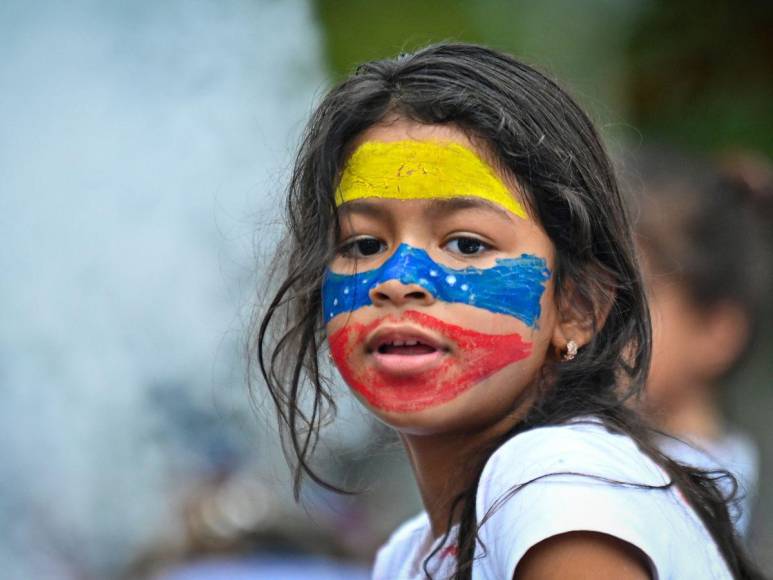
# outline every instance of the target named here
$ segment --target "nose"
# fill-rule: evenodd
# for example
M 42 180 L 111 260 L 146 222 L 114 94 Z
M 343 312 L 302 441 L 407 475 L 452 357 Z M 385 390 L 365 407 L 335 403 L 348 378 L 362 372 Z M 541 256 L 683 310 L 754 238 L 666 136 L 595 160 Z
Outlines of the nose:
M 371 289 L 369 295 L 372 302 L 375 306 L 382 306 L 390 304 L 397 306 L 403 306 L 410 303 L 418 305 L 426 306 L 435 302 L 435 296 L 429 290 L 418 284 L 407 284 L 395 279 L 391 279 L 382 282 Z

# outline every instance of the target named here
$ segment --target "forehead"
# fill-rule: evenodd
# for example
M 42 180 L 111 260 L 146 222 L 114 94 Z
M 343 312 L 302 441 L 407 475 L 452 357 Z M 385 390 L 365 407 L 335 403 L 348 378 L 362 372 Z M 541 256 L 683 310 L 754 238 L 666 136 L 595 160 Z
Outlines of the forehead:
M 459 198 L 477 198 L 504 209 L 522 219 L 527 217 L 516 186 L 506 184 L 465 135 L 457 129 L 450 127 L 397 122 L 369 129 L 355 142 L 355 147 L 344 168 L 336 195 L 336 205 L 369 198 L 404 200 L 451 200 Z

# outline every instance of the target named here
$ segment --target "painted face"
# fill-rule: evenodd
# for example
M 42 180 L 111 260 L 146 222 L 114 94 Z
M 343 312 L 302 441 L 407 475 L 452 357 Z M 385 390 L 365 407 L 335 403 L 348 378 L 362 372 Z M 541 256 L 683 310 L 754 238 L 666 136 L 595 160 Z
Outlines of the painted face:
M 463 197 L 477 197 L 499 206 L 526 220 L 527 215 L 523 207 L 485 161 L 469 148 L 454 142 L 405 140 L 400 142 L 366 142 L 356 149 L 346 165 L 336 196 L 337 205 L 366 198 L 409 200 L 418 199 L 451 199 Z
M 422 414 L 480 398 L 487 405 L 509 405 L 533 379 L 543 362 L 553 322 L 551 272 L 552 244 L 538 225 L 527 217 L 516 185 L 507 185 L 460 130 L 402 122 L 372 128 L 363 135 L 345 167 L 336 197 L 341 217 L 341 237 L 338 254 L 327 270 L 323 286 L 323 309 L 332 357 L 347 383 L 375 413 L 391 423 L 401 423 L 396 417 L 402 414 Z
M 496 266 L 485 268 L 470 266 L 460 269 L 449 267 L 437 262 L 423 249 L 401 244 L 387 261 L 379 267 L 369 271 L 352 274 L 337 274 L 331 271 L 327 272 L 323 292 L 323 306 L 326 320 L 373 304 L 372 291 L 382 284 L 393 280 L 405 285 L 418 285 L 438 299 L 450 303 L 466 304 L 494 312 L 512 316 L 533 327 L 540 315 L 540 301 L 544 288 L 544 283 L 551 277 L 544 258 L 525 254 L 515 258 L 496 259 Z

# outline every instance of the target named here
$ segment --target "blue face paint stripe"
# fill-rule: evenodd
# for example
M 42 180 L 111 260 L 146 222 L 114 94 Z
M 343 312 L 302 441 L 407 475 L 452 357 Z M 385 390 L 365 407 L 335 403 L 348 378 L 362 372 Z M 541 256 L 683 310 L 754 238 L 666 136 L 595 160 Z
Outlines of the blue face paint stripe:
M 455 269 L 436 263 L 424 250 L 401 244 L 390 258 L 378 268 L 350 275 L 338 274 L 327 269 L 322 289 L 324 321 L 342 313 L 352 311 L 372 304 L 369 293 L 374 288 L 390 280 L 397 280 L 404 284 L 417 284 L 432 294 L 436 299 L 451 303 L 462 303 L 499 313 L 514 316 L 529 326 L 534 327 L 541 313 L 540 300 L 550 275 L 545 259 L 532 255 L 524 254 L 517 258 L 497 259 L 494 267 L 483 269 L 469 267 L 462 269 Z

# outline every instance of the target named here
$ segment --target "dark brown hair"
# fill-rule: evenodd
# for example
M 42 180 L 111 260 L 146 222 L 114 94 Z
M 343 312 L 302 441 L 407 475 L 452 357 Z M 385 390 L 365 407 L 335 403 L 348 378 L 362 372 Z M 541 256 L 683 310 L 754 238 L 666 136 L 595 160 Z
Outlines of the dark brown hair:
M 651 442 L 648 429 L 625 402 L 642 388 L 650 359 L 650 329 L 647 306 L 633 248 L 628 219 L 611 165 L 592 123 L 571 98 L 548 77 L 509 56 L 484 47 L 462 44 L 439 44 L 395 58 L 362 64 L 353 75 L 329 92 L 313 114 L 301 144 L 287 195 L 287 237 L 283 259 L 284 277 L 255 333 L 254 351 L 296 464 L 296 492 L 304 474 L 318 483 L 335 488 L 316 474 L 308 461 L 322 423 L 336 404 L 320 371 L 319 351 L 325 340 L 321 311 L 320 287 L 325 266 L 333 256 L 338 224 L 333 194 L 344 163 L 347 145 L 366 129 L 395 114 L 423 124 L 451 124 L 488 145 L 502 168 L 517 178 L 532 212 L 556 247 L 555 280 L 558 304 L 584 310 L 595 323 L 594 337 L 570 363 L 550 365 L 538 399 L 525 418 L 479 456 L 474 484 L 458 497 L 451 517 L 460 518 L 456 578 L 470 578 L 477 537 L 475 498 L 478 480 L 486 460 L 499 445 L 519 432 L 538 426 L 559 424 L 583 416 L 597 416 L 610 430 L 627 434 L 671 475 L 713 536 L 734 575 L 744 578 L 760 578 L 740 549 L 715 475 L 682 466 L 663 456 Z

